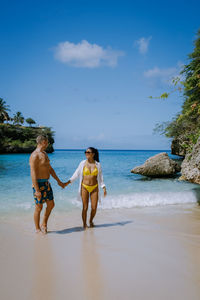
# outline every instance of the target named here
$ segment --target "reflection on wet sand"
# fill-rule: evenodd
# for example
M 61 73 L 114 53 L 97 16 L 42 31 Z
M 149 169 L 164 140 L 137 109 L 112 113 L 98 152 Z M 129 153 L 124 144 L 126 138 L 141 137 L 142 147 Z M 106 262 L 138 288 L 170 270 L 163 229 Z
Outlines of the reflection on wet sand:
M 103 294 L 103 278 L 100 265 L 100 261 L 98 252 L 98 248 L 96 240 L 95 233 L 93 229 L 88 229 L 83 233 L 82 238 L 82 268 L 83 278 L 84 288 L 85 298 L 82 299 L 93 300 L 100 300 L 104 299 Z
M 51 242 L 48 238 L 48 235 L 43 235 L 39 233 L 35 238 L 33 248 L 34 246 L 33 257 L 33 299 L 42 300 L 46 299 L 50 300 L 54 300 L 56 299 L 54 282 L 56 282 L 55 277 L 55 270 L 54 255 L 53 255 Z

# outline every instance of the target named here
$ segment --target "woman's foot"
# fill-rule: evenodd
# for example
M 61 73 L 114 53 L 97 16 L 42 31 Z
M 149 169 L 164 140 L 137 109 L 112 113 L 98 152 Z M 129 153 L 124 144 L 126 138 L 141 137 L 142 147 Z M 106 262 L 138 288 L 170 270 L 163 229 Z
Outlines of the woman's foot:
M 91 221 L 90 224 L 90 228 L 91 228 L 95 227 L 94 223 Z
M 37 234 L 41 232 L 41 231 L 40 227 L 39 229 L 36 229 L 35 232 Z
M 47 234 L 47 225 L 43 224 L 41 227 L 41 229 L 42 233 Z

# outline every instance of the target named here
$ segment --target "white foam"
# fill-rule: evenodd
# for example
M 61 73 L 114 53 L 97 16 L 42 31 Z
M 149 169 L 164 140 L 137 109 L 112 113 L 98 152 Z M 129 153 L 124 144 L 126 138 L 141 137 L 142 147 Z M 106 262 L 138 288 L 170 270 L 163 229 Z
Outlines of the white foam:
M 25 210 L 29 210 L 32 206 L 32 204 L 28 202 L 23 202 L 25 203 L 20 203 L 16 205 L 16 206 Z
M 183 192 L 167 192 L 151 193 L 147 192 L 139 193 L 135 193 L 123 195 L 109 196 L 104 199 L 102 199 L 102 202 L 100 206 L 102 209 L 123 208 L 140 207 L 145 207 L 169 205 L 175 204 L 190 203 L 195 203 L 197 200 L 195 194 L 191 191 L 185 191 Z
M 194 192 L 190 190 L 191 191 L 171 192 L 137 192 L 128 194 L 108 195 L 106 198 L 102 197 L 101 199 L 101 203 L 99 204 L 99 208 L 104 209 L 122 208 L 143 207 L 147 207 L 160 206 L 177 204 L 192 203 L 196 203 L 197 201 L 196 197 Z M 77 198 L 66 199 L 61 197 L 62 202 L 61 204 L 60 200 L 57 206 L 60 208 L 65 207 L 65 208 L 69 206 L 69 202 L 74 206 L 78 207 L 82 207 L 82 201 L 78 201 Z M 23 210 L 30 210 L 34 205 L 29 202 L 24 202 L 16 205 Z

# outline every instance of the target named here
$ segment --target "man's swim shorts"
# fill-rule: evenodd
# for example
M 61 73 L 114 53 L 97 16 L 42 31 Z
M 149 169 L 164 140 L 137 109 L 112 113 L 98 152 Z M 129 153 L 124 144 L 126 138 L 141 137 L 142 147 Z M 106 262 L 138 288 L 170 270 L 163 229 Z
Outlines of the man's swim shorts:
M 35 191 L 36 192 L 35 188 L 33 186 L 33 192 L 35 203 L 36 204 L 42 204 L 48 201 L 54 200 L 53 193 L 53 191 L 50 184 L 48 179 L 37 179 L 38 184 L 40 192 L 41 192 L 41 197 L 39 201 L 35 195 Z

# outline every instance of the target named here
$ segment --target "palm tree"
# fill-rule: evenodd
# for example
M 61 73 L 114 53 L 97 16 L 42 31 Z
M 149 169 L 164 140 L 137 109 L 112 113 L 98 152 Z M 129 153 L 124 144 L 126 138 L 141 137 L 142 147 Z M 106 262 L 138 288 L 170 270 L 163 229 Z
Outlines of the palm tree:
M 16 113 L 13 118 L 13 119 L 14 124 L 18 124 L 17 125 L 25 123 L 24 122 L 24 118 L 21 112 L 16 112 Z
M 9 105 L 6 105 L 6 103 L 1 97 L 0 99 L 0 123 L 4 123 L 4 121 L 9 121 L 10 119 L 8 112 L 9 110 L 10 112 Z

